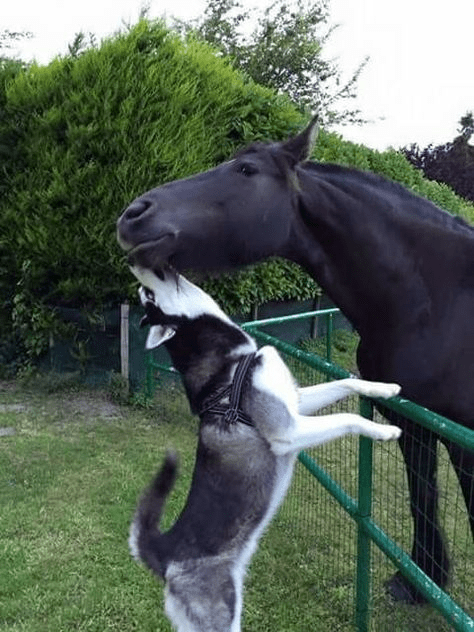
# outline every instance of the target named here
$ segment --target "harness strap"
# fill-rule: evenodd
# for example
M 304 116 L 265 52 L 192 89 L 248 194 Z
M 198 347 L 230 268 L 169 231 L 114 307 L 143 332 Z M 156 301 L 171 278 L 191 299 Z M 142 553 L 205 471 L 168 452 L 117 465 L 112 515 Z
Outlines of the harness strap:
M 224 422 L 230 424 L 240 422 L 253 427 L 252 421 L 240 408 L 240 402 L 244 381 L 250 365 L 256 354 L 254 352 L 241 358 L 237 366 L 232 383 L 228 386 L 220 390 L 214 395 L 208 398 L 199 412 L 200 416 L 206 413 L 210 413 L 224 416 Z M 229 396 L 229 404 L 219 404 L 222 398 Z

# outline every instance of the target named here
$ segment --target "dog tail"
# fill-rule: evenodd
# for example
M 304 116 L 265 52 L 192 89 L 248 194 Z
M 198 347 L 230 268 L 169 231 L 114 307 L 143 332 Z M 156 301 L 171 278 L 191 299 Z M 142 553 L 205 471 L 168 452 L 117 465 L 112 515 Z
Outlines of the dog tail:
M 163 579 L 166 568 L 166 561 L 162 551 L 161 535 L 158 526 L 164 505 L 176 479 L 177 471 L 177 456 L 173 453 L 167 453 L 165 459 L 150 488 L 145 493 L 139 502 L 135 516 L 130 528 L 129 545 L 131 554 L 137 561 L 141 560 L 146 563 L 148 567 Z

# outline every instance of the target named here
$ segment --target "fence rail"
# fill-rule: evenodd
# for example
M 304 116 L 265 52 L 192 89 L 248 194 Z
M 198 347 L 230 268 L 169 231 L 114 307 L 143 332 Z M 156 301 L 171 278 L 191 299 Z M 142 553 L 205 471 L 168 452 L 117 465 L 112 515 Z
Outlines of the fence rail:
M 372 456 L 372 441 L 362 436 L 359 443 L 359 495 L 357 501 L 349 495 L 304 451 L 299 456 L 299 460 L 339 503 L 348 514 L 357 522 L 359 531 L 357 548 L 356 627 L 361 632 L 366 632 L 369 628 L 370 606 L 370 554 L 366 538 L 370 539 L 425 596 L 428 600 L 458 632 L 472 632 L 474 628 L 474 620 L 455 603 L 453 599 L 437 586 L 411 559 L 371 518 Z M 385 406 L 467 448 L 474 451 L 474 432 L 452 421 L 402 398 L 395 398 L 389 402 L 383 402 Z M 312 354 L 300 350 L 276 338 L 258 330 L 253 324 L 247 324 L 246 329 L 260 342 L 274 346 L 281 351 L 317 369 L 332 378 L 338 379 L 350 376 L 350 373 Z M 361 402 L 361 414 L 368 418 L 372 418 L 372 406 L 366 402 Z
M 371 607 L 371 543 L 375 544 L 443 616 L 456 632 L 474 632 L 474 619 L 440 588 L 415 564 L 407 553 L 394 541 L 372 517 L 373 455 L 373 442 L 363 436 L 359 440 L 359 463 L 357 493 L 355 498 L 350 494 L 306 452 L 300 452 L 299 460 L 357 524 L 357 554 L 355 600 L 355 627 L 360 632 L 369 632 Z M 349 372 L 331 363 L 331 347 L 332 318 L 337 309 L 315 311 L 245 323 L 243 327 L 261 343 L 272 345 L 284 354 L 307 366 L 312 367 L 332 380 L 350 376 Z M 325 359 L 300 349 L 260 330 L 264 326 L 315 316 L 327 318 L 327 358 Z M 384 402 L 384 406 L 414 421 L 469 450 L 474 451 L 474 432 L 444 417 L 405 399 L 397 397 Z M 368 418 L 373 418 L 373 402 L 364 398 L 360 398 L 360 413 Z M 148 374 L 157 367 L 150 359 Z M 160 369 L 167 368 L 160 364 Z

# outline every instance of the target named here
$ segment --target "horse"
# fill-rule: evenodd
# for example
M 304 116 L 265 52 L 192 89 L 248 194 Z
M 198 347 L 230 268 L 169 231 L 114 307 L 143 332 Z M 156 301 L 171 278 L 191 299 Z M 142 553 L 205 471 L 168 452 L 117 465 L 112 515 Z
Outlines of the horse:
M 400 185 L 381 176 L 338 165 L 308 161 L 317 138 L 318 122 L 314 118 L 303 131 L 283 142 L 254 143 L 238 152 L 233 158 L 208 171 L 154 188 L 135 199 L 117 220 L 117 239 L 133 263 L 152 269 L 165 263 L 177 268 L 210 271 L 230 270 L 272 257 L 283 257 L 303 266 L 341 310 L 360 335 L 357 357 L 359 372 L 365 380 L 400 383 L 402 396 L 473 429 L 474 390 L 471 385 L 474 347 L 474 227 Z M 384 409 L 384 416 L 404 430 L 399 442 L 407 472 L 414 531 L 411 558 L 441 589 L 447 586 L 450 565 L 447 548 L 437 515 L 438 492 L 436 474 L 438 439 L 445 444 L 462 490 L 474 537 L 474 454 L 410 420 Z M 393 600 L 411 604 L 423 602 L 424 598 L 399 571 L 385 584 Z

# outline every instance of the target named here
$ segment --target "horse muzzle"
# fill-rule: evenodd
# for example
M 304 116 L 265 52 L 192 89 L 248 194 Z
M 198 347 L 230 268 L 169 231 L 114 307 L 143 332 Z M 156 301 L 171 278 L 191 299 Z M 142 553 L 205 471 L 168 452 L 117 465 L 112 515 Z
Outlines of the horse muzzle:
M 139 198 L 133 202 L 122 214 L 117 221 L 117 240 L 122 249 L 128 253 L 130 265 L 137 264 L 144 267 L 153 268 L 167 263 L 174 251 L 179 231 L 168 225 L 156 226 L 156 213 L 150 200 Z

